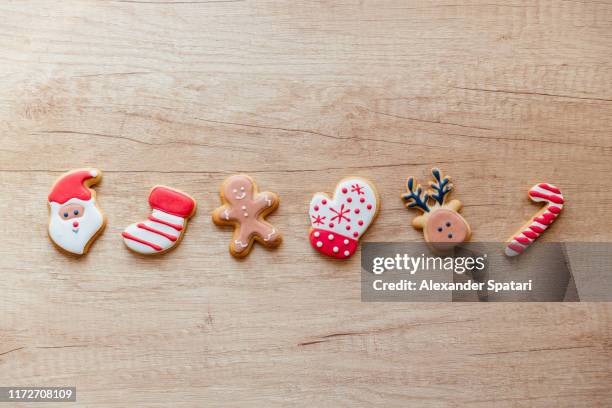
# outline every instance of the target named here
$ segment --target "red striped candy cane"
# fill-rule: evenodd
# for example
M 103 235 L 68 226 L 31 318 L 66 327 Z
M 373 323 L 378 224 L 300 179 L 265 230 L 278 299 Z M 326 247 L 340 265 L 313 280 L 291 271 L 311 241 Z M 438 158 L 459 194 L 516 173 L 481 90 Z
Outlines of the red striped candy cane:
M 541 183 L 534 186 L 529 190 L 528 194 L 531 200 L 535 202 L 544 202 L 547 204 L 537 214 L 511 237 L 507 242 L 505 253 L 508 256 L 517 256 L 524 252 L 554 221 L 559 216 L 564 204 L 564 199 L 562 193 L 558 188 L 551 184 Z

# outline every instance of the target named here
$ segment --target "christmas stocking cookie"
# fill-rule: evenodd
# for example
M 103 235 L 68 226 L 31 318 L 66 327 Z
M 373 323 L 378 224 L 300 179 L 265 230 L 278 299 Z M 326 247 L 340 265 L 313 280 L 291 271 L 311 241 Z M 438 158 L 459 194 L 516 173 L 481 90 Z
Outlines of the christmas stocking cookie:
M 48 198 L 48 203 L 50 211 L 50 219 L 48 229 L 49 237 L 56 246 L 69 253 L 76 255 L 86 254 L 91 244 L 103 230 L 106 224 L 105 216 L 97 205 L 96 194 L 90 187 L 100 181 L 103 175 L 96 169 L 79 169 L 67 173 L 61 176 L 53 186 Z
M 359 241 L 377 216 L 380 200 L 375 187 L 367 181 L 360 178 L 352 177 L 341 180 L 337 186 L 332 198 L 323 193 L 316 193 L 310 203 L 309 215 L 311 224 L 310 237 L 311 245 L 318 251 L 328 256 L 341 259 L 349 258 L 356 252 Z
M 133 251 L 145 255 L 162 254 L 176 247 L 183 238 L 189 218 L 193 216 L 196 210 L 196 201 L 187 194 L 165 186 L 155 186 L 151 191 L 149 197 L 149 203 L 152 209 L 152 213 L 145 221 L 133 224 L 127 227 L 122 234 L 126 246 Z
M 425 240 L 434 251 L 441 252 L 449 251 L 457 245 L 470 239 L 471 235 L 471 230 L 469 225 L 459 212 L 463 204 L 458 200 L 447 201 L 453 187 L 449 176 L 443 176 L 439 169 L 433 168 L 432 173 L 434 180 L 430 182 L 431 189 L 424 193 L 422 188 L 411 176 L 407 182 L 407 193 L 400 196 L 408 208 L 414 208 L 419 210 L 423 213 L 412 220 L 413 227 L 423 230 Z
M 281 243 L 282 237 L 278 230 L 271 224 L 265 220 L 266 216 L 277 209 L 279 205 L 279 199 L 276 194 L 269 192 L 258 192 L 258 186 L 252 178 L 246 175 L 234 175 L 225 180 L 222 185 L 220 194 L 223 205 L 215 210 L 213 214 L 213 222 L 217 225 L 234 225 L 234 233 L 230 243 L 230 253 L 236 257 L 244 257 L 249 254 L 255 239 L 267 247 L 275 247 Z

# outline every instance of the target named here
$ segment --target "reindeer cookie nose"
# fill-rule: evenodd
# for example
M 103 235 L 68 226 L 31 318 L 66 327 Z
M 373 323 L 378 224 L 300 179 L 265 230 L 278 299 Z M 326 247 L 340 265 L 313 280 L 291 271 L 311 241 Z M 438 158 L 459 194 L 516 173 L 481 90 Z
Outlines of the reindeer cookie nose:
M 451 210 L 441 208 L 433 212 L 430 216 L 425 229 L 425 238 L 435 249 L 442 250 L 449 250 L 458 244 L 467 240 L 469 233 L 469 228 L 463 218 L 458 214 Z

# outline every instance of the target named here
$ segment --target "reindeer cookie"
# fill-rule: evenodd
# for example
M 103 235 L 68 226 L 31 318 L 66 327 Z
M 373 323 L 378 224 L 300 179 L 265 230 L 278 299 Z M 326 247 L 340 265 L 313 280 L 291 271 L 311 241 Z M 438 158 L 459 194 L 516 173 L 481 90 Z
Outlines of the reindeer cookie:
M 441 252 L 448 251 L 457 245 L 470 239 L 471 235 L 471 230 L 469 225 L 459 213 L 462 203 L 458 200 L 453 200 L 447 203 L 447 199 L 453 188 L 450 178 L 442 175 L 439 169 L 433 168 L 432 173 L 434 180 L 430 183 L 431 189 L 424 193 L 420 185 L 411 176 L 407 182 L 408 193 L 401 195 L 402 200 L 406 203 L 406 207 L 419 209 L 423 213 L 412 220 L 413 227 L 423 230 L 425 240 L 434 251 Z M 433 201 L 431 206 L 429 201 Z
M 253 179 L 246 175 L 234 175 L 225 180 L 221 187 L 220 197 L 223 205 L 215 210 L 212 217 L 215 225 L 234 225 L 234 231 L 230 246 L 230 253 L 236 257 L 244 257 L 249 254 L 255 239 L 267 247 L 274 247 L 279 245 L 282 239 L 281 235 L 275 227 L 263 219 L 279 207 L 279 199 L 276 194 L 269 192 L 259 193 L 257 185 Z

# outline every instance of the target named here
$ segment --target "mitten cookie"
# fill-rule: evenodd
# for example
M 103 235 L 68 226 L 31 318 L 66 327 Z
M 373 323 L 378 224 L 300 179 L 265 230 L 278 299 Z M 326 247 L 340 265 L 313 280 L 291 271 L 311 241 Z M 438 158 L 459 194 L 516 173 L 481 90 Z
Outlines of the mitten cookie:
M 126 246 L 133 251 L 145 255 L 161 254 L 167 252 L 177 246 L 184 236 L 189 218 L 193 216 L 196 211 L 196 200 L 184 193 L 166 186 L 154 186 L 149 195 L 149 203 L 153 211 L 146 221 L 132 224 L 126 228 L 122 234 Z
M 358 243 L 376 217 L 380 206 L 380 199 L 374 186 L 365 179 L 354 177 L 342 179 L 337 186 L 332 199 L 324 193 L 316 193 L 310 203 L 309 215 L 311 224 L 310 241 L 313 248 L 325 255 L 336 258 L 343 259 L 348 258 L 356 252 Z
M 552 184 L 542 183 L 533 186 L 528 193 L 530 199 L 535 202 L 543 202 L 547 204 L 530 220 L 508 239 L 505 250 L 505 254 L 510 257 L 516 256 L 521 254 L 551 225 L 561 213 L 565 200 L 560 190 Z
M 102 177 L 102 173 L 96 169 L 80 169 L 63 174 L 55 183 L 48 197 L 49 217 L 48 235 L 55 245 L 66 252 L 77 255 L 82 255 L 88 252 L 90 246 L 103 230 L 106 224 L 106 218 L 97 204 L 95 191 L 89 187 L 98 183 Z
M 221 187 L 220 196 L 223 205 L 215 210 L 212 217 L 214 223 L 218 225 L 234 225 L 234 231 L 230 246 L 230 253 L 236 257 L 246 257 L 250 252 L 255 240 L 267 247 L 274 247 L 280 244 L 282 239 L 281 235 L 275 227 L 264 219 L 269 214 L 278 208 L 279 199 L 276 194 L 269 192 L 258 193 L 258 186 L 252 178 L 246 175 L 234 175 L 225 180 Z
M 423 230 L 425 240 L 434 251 L 442 252 L 450 250 L 457 245 L 470 239 L 471 235 L 471 230 L 469 225 L 459 212 L 463 204 L 458 200 L 453 200 L 447 203 L 448 198 L 453 188 L 450 177 L 442 175 L 439 169 L 435 168 L 431 170 L 434 180 L 430 183 L 431 189 L 424 193 L 420 185 L 411 176 L 407 182 L 408 193 L 400 195 L 407 208 L 416 208 L 423 214 L 413 219 L 412 223 L 413 227 Z

